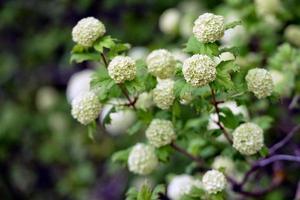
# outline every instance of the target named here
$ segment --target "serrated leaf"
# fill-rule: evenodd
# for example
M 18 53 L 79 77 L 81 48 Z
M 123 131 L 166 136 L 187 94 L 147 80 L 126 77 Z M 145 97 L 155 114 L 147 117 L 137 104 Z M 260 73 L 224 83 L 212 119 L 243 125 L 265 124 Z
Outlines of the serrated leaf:
M 226 127 L 231 129 L 235 129 L 240 123 L 242 120 L 242 116 L 240 115 L 234 115 L 230 109 L 226 107 L 222 108 L 220 108 L 221 112 L 224 115 L 220 115 L 220 120 L 224 125 Z
M 215 43 L 202 43 L 199 41 L 193 36 L 191 36 L 188 41 L 184 50 L 185 52 L 195 54 L 204 54 L 212 56 L 216 56 L 219 54 L 218 45 Z
M 92 52 L 84 52 L 80 53 L 72 53 L 70 60 L 70 62 L 76 61 L 74 62 L 79 63 L 86 61 L 99 61 L 100 59 L 100 55 L 98 53 Z
M 115 39 L 114 39 L 110 36 L 104 36 L 106 37 L 102 37 L 98 40 L 97 40 L 93 46 L 95 50 L 101 53 L 103 53 L 104 49 L 105 48 L 109 49 L 113 47 L 115 44 Z

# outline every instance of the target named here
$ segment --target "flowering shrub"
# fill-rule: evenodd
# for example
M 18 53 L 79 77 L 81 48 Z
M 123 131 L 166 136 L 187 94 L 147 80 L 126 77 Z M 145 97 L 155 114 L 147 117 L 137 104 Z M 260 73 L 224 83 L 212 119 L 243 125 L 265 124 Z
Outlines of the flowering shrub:
M 113 107 L 120 109 L 131 109 L 136 115 L 136 121 L 127 131 L 128 137 L 139 134 L 138 141 L 132 140 L 132 146 L 111 155 L 113 161 L 127 166 L 130 172 L 139 175 L 146 175 L 158 173 L 162 165 L 168 165 L 174 158 L 181 154 L 189 159 L 190 164 L 186 166 L 186 174 L 173 178 L 166 191 L 166 187 L 159 185 L 152 190 L 149 186 L 145 185 L 138 191 L 132 188 L 127 192 L 127 199 L 156 199 L 167 196 L 172 199 L 226 199 L 231 193 L 226 190 L 231 190 L 235 193 L 253 196 L 269 191 L 267 189 L 249 191 L 244 187 L 249 177 L 254 171 L 279 159 L 284 160 L 295 160 L 294 156 L 284 155 L 277 157 L 273 154 L 282 144 L 271 147 L 269 152 L 264 142 L 265 131 L 269 125 L 268 118 L 252 119 L 221 104 L 231 101 L 237 108 L 236 101 L 240 107 L 247 101 L 275 101 L 274 84 L 271 73 L 261 68 L 240 68 L 236 59 L 239 53 L 235 48 L 225 48 L 218 42 L 227 30 L 241 24 L 239 20 L 225 24 L 224 17 L 210 13 L 205 13 L 194 21 L 193 34 L 188 40 L 183 51 L 190 56 L 182 62 L 173 56 L 167 49 L 155 49 L 144 59 L 135 60 L 126 56 L 131 45 L 123 43 L 109 35 L 104 35 L 105 29 L 102 22 L 90 17 L 79 21 L 73 30 L 73 39 L 77 44 L 73 47 L 71 60 L 79 63 L 85 61 L 92 61 L 101 62 L 98 71 L 93 75 L 90 90 L 74 98 L 72 105 L 72 116 L 81 123 L 89 127 L 89 134 L 92 139 L 97 126 L 95 120 L 99 114 L 101 106 L 111 103 L 113 99 L 123 99 Z M 238 171 L 233 163 L 236 161 L 244 164 L 239 173 L 244 173 L 242 180 L 237 180 L 233 173 Z M 218 127 L 207 130 L 209 121 Z M 110 124 L 110 119 L 100 121 L 105 124 Z M 246 167 L 249 160 L 254 161 L 250 165 L 250 169 Z M 281 182 L 276 179 L 273 187 Z

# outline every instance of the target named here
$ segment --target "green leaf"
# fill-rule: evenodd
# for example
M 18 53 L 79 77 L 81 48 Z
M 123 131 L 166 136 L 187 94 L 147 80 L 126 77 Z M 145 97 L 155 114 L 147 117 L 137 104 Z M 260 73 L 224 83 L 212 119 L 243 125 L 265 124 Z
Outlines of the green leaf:
M 72 53 L 70 60 L 71 64 L 73 62 L 80 63 L 86 61 L 99 61 L 100 59 L 100 55 L 98 53 L 92 52 L 84 52 L 80 53 Z
M 158 185 L 154 188 L 154 189 L 151 196 L 151 200 L 158 200 L 160 198 L 160 194 L 165 194 L 166 192 L 166 187 L 162 184 Z
M 271 117 L 266 115 L 265 116 L 261 116 L 253 118 L 252 121 L 264 130 L 269 130 L 267 129 L 271 128 L 272 122 L 275 120 Z
M 170 157 L 171 154 L 173 149 L 169 146 L 162 146 L 164 147 L 157 148 L 155 149 L 157 157 L 158 157 L 159 161 L 163 162 L 165 163 L 169 161 Z
M 116 44 L 110 48 L 110 50 L 108 54 L 108 57 L 111 59 L 121 53 L 129 50 L 130 48 L 130 44 L 126 43 L 118 43 L 120 44 Z
M 126 200 L 137 200 L 138 192 L 136 188 L 135 187 L 131 187 L 126 193 Z
M 123 165 L 126 165 L 128 159 L 129 153 L 130 155 L 131 148 L 129 148 L 127 149 L 115 152 L 112 156 L 111 158 L 113 162 L 119 163 Z
M 241 25 L 242 23 L 242 21 L 240 20 L 236 21 L 234 21 L 229 23 L 225 25 L 225 30 L 227 30 L 233 28 L 238 25 Z
M 127 130 L 127 134 L 132 135 L 133 135 L 139 132 L 139 130 L 143 128 L 143 123 L 140 121 L 138 121 Z
M 217 73 L 216 80 L 212 83 L 218 88 L 223 88 L 227 90 L 233 89 L 234 88 L 234 84 L 232 80 L 231 79 L 231 74 L 234 72 L 238 72 L 239 70 L 239 66 L 234 63 L 234 61 L 222 61 L 217 67 Z
M 226 107 L 222 108 L 220 108 L 222 114 L 220 116 L 220 120 L 224 125 L 226 127 L 231 129 L 235 129 L 240 123 L 242 120 L 242 115 L 234 115 L 230 109 Z
M 144 184 L 141 188 L 139 192 L 138 191 L 137 200 L 151 200 L 152 192 L 150 187 L 146 184 Z
M 219 54 L 218 45 L 215 43 L 202 43 L 195 38 L 196 37 L 191 36 L 188 41 L 184 50 L 185 52 L 195 54 L 204 54 L 212 56 L 216 56 Z
M 95 141 L 94 136 L 95 131 L 96 133 L 96 122 L 94 121 L 88 125 L 88 134 L 89 138 L 93 141 Z
M 93 46 L 95 50 L 101 53 L 103 53 L 104 49 L 105 48 L 109 49 L 113 47 L 115 44 L 116 39 L 114 39 L 110 36 L 104 36 L 106 37 L 102 37 L 98 40 L 97 40 Z
M 263 146 L 261 150 L 260 149 L 259 153 L 262 157 L 266 157 L 269 153 L 269 149 L 265 146 Z

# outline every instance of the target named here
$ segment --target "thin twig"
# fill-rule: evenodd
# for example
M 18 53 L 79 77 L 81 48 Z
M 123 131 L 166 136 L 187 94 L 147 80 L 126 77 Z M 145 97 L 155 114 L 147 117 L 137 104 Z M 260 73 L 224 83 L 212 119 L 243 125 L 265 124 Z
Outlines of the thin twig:
M 217 115 L 218 121 L 217 119 L 216 123 L 222 131 L 223 132 L 225 137 L 231 145 L 233 143 L 231 137 L 230 138 L 229 134 L 226 129 L 223 125 L 220 120 L 220 110 L 218 106 L 219 102 L 219 101 L 216 100 L 216 97 L 214 89 L 210 86 L 212 97 L 212 103 L 215 109 Z
M 189 153 L 184 149 L 179 146 L 173 142 L 172 142 L 170 146 L 177 151 L 189 158 L 196 162 L 200 165 L 203 165 L 203 160 L 200 158 L 193 155 Z
M 136 109 L 135 104 L 137 100 L 133 100 L 133 101 L 130 99 L 129 94 L 126 88 L 127 87 L 125 87 L 121 84 L 117 84 L 121 90 L 121 91 L 128 101 L 129 103 L 126 105 L 131 106 L 132 106 L 135 111 Z M 102 60 L 106 68 L 108 68 L 108 63 L 105 57 L 104 53 L 100 53 Z
M 300 125 L 298 125 L 294 127 L 286 136 L 286 137 L 279 142 L 272 146 L 269 150 L 269 154 L 271 155 L 273 154 L 279 149 L 288 143 L 295 133 L 299 131 L 300 129 Z

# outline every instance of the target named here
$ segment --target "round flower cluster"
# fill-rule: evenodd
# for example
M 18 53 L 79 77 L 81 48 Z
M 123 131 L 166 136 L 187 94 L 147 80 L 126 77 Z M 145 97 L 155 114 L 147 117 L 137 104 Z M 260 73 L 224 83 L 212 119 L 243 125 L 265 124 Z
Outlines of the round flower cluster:
M 253 123 L 244 123 L 234 130 L 233 135 L 233 147 L 242 154 L 245 155 L 252 155 L 256 153 L 262 148 L 264 144 L 264 140 L 263 131 L 259 126 Z
M 249 70 L 245 78 L 247 83 L 248 89 L 249 91 L 253 92 L 256 97 L 260 99 L 271 95 L 272 92 L 274 87 L 273 80 L 271 75 L 267 70 L 258 68 L 254 68 L 254 69 Z
M 217 170 L 210 170 L 205 173 L 202 179 L 203 188 L 204 188 L 207 193 L 211 194 L 215 194 L 218 192 L 220 192 L 225 189 L 226 185 L 226 179 L 224 175 L 222 173 Z
M 170 144 L 175 138 L 176 137 L 174 129 L 172 122 L 168 120 L 158 119 L 153 119 L 150 124 L 146 131 L 146 136 L 150 143 L 151 144 L 154 146 L 158 148 L 165 145 Z
M 201 15 L 195 20 L 193 29 L 193 33 L 196 38 L 201 42 L 205 43 L 214 42 L 220 39 L 224 34 L 225 29 L 224 22 L 224 17 L 219 15 L 215 15 L 210 13 L 206 13 Z
M 221 156 L 219 156 L 215 158 L 212 164 L 212 168 L 218 170 L 221 168 L 224 168 L 226 173 L 228 174 L 233 173 L 235 166 L 234 168 L 234 164 L 232 160 L 227 157 Z
M 88 17 L 80 20 L 75 26 L 72 31 L 72 35 L 73 41 L 83 46 L 88 47 L 92 46 L 95 41 L 100 37 L 104 35 L 106 31 L 105 27 L 102 22 L 97 19 L 93 17 Z
M 132 149 L 129 155 L 128 160 L 128 167 L 131 172 L 142 175 L 146 175 L 150 173 L 156 168 L 158 164 L 158 160 L 155 153 L 154 149 L 152 146 L 140 143 L 137 143 Z
M 184 175 L 179 175 L 174 177 L 169 184 L 167 190 L 167 195 L 170 199 L 175 200 L 179 200 L 184 196 L 182 195 L 188 194 L 190 193 L 193 187 L 201 188 L 201 182 L 194 179 L 192 176 L 183 174 Z
M 164 79 L 172 77 L 174 75 L 176 68 L 176 61 L 173 55 L 168 51 L 164 49 L 159 49 L 151 52 L 147 57 L 146 62 L 148 69 L 149 73 L 161 79 Z
M 89 91 L 89 92 L 82 93 L 78 95 L 73 99 L 72 104 L 72 108 L 71 113 L 74 118 L 84 125 L 86 125 L 90 123 L 98 117 L 101 107 L 102 107 L 98 99 L 98 98 L 93 92 Z
M 131 58 L 127 56 L 117 56 L 112 59 L 108 66 L 108 72 L 110 77 L 117 83 L 122 83 L 126 81 L 127 80 L 132 80 L 135 78 L 136 74 L 136 70 L 135 61 Z
M 216 79 L 216 65 L 214 61 L 208 56 L 206 55 L 196 54 L 189 58 L 184 61 L 182 70 L 185 80 L 193 86 L 198 87 L 200 87 L 206 85 Z
M 157 107 L 158 107 L 164 110 L 169 109 L 171 105 L 172 106 L 175 99 L 174 88 L 174 81 L 170 79 L 166 79 L 162 80 L 159 80 L 159 81 L 153 91 L 153 100 Z

